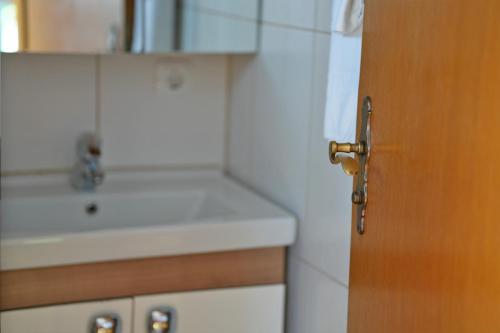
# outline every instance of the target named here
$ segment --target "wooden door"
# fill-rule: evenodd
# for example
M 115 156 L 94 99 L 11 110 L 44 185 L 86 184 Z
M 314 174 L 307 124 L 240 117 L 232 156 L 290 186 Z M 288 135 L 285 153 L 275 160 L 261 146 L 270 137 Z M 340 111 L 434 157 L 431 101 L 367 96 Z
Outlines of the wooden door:
M 353 227 L 349 305 L 349 333 L 419 333 L 500 332 L 500 35 L 500 0 L 366 0 L 365 22 L 360 90 L 360 97 L 370 95 L 373 102 L 372 133 L 372 149 L 365 234 L 360 236 Z

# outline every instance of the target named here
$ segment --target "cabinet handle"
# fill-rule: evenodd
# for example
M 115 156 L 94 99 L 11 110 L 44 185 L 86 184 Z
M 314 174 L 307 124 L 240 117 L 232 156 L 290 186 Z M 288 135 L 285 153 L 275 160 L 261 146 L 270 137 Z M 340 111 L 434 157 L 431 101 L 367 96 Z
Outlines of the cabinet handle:
M 111 314 L 105 314 L 103 315 L 98 315 L 92 320 L 92 324 L 91 333 L 121 333 L 120 319 L 117 315 Z
M 175 309 L 171 307 L 163 307 L 161 308 L 154 308 L 150 313 L 148 323 L 148 333 L 174 333 L 176 326 L 176 320 L 177 318 Z

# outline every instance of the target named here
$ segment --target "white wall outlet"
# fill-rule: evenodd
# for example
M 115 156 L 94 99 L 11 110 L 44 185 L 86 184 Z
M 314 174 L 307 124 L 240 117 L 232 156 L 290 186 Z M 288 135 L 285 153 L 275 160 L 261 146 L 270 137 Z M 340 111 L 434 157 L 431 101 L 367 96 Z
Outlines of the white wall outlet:
M 186 91 L 188 85 L 189 71 L 189 66 L 188 62 L 175 60 L 160 60 L 156 65 L 156 88 L 158 93 L 178 93 Z

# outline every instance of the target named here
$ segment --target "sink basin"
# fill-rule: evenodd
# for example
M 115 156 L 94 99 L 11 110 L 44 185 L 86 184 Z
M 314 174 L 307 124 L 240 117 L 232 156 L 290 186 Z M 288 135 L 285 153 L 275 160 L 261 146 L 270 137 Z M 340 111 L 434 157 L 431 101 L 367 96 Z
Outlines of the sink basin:
M 16 198 L 5 198 L 3 206 L 3 214 L 2 239 L 43 237 L 48 236 L 58 236 L 62 234 L 101 231 L 113 229 L 138 228 L 182 224 L 186 222 L 202 221 L 212 218 L 224 218 L 237 214 L 225 202 L 214 195 L 202 190 L 182 191 L 147 192 L 141 191 L 125 193 L 100 193 L 92 195 L 77 195 Z
M 295 219 L 289 214 L 217 172 L 119 173 L 108 175 L 105 184 L 95 193 L 78 193 L 70 188 L 66 178 L 53 176 L 25 177 L 21 178 L 9 177 L 2 182 L 0 261 L 1 269 L 7 270 L 158 256 L 187 254 L 290 245 L 295 239 Z

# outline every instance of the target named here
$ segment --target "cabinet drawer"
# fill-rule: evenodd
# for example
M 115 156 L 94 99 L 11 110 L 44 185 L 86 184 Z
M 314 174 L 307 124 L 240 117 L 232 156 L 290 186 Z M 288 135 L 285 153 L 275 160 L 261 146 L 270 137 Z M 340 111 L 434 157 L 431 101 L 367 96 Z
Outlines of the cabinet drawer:
M 119 316 L 121 320 L 121 333 L 131 333 L 132 303 L 132 299 L 123 299 L 119 300 L 82 303 L 44 307 L 20 310 L 7 311 L 0 314 L 0 332 L 6 333 L 91 333 L 91 321 L 96 316 L 106 314 L 114 314 Z
M 175 312 L 175 333 L 254 333 L 258 332 L 267 333 L 283 333 L 285 285 L 271 285 L 273 286 L 251 287 L 213 290 L 193 292 L 188 292 L 136 297 L 134 301 L 134 333 L 148 333 L 148 319 L 153 309 L 160 308 L 172 308 Z

